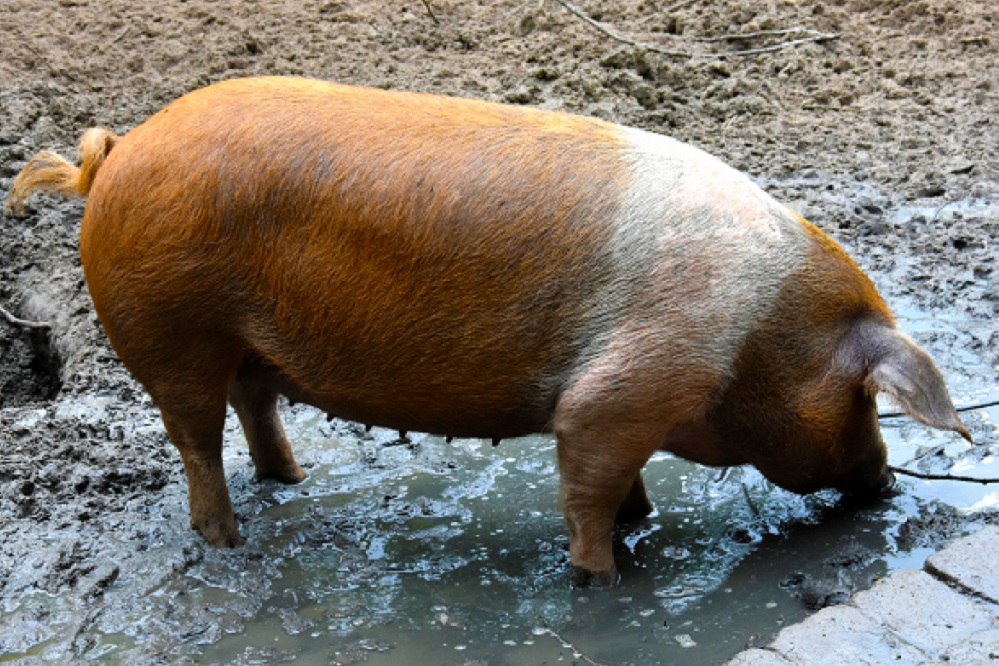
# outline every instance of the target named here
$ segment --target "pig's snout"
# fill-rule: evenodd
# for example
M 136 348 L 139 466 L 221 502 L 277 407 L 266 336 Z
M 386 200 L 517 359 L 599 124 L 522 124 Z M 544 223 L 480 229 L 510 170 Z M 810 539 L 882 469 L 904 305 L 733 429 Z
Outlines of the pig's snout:
M 839 488 L 848 501 L 865 502 L 892 497 L 895 493 L 896 483 L 896 476 L 890 469 L 884 468 L 881 474 L 876 477 L 875 481 L 871 484 L 850 485 Z
M 890 469 L 886 469 L 879 482 L 879 491 L 883 494 L 889 494 L 894 492 L 896 483 L 896 476 Z

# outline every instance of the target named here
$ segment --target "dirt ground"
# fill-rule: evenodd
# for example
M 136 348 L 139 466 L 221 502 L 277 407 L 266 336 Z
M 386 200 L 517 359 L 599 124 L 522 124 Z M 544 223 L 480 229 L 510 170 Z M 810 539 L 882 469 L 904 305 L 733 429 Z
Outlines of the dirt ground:
M 444 1 L 280 0 L 233 3 L 187 0 L 138 3 L 121 0 L 14 0 L 0 4 L 0 200 L 5 202 L 13 178 L 30 156 L 45 148 L 72 155 L 82 129 L 101 124 L 123 134 L 182 93 L 227 78 L 266 74 L 303 75 L 347 83 L 448 94 L 572 111 L 675 136 L 721 157 L 833 235 L 872 276 L 889 302 L 903 298 L 929 310 L 944 308 L 982 322 L 971 343 L 999 369 L 998 280 L 995 249 L 999 241 L 999 5 L 992 0 L 765 0 L 577 2 L 588 15 L 635 45 L 600 32 L 554 0 Z M 77 257 L 82 203 L 35 196 L 24 215 L 0 220 L 0 306 L 22 318 L 51 322 L 51 337 L 0 321 L 0 602 L 9 610 L 25 591 L 72 592 L 99 608 L 102 591 L 142 554 L 144 540 L 123 541 L 111 564 L 99 564 L 102 540 L 110 532 L 141 535 L 143 515 L 160 507 L 163 488 L 183 487 L 179 458 L 158 429 L 150 401 L 119 365 L 93 312 Z M 19 639 L 0 637 L 0 655 L 30 647 L 28 622 Z M 932 546 L 960 531 L 957 518 L 923 540 Z M 741 52 L 819 35 L 826 37 L 752 55 Z M 68 655 L 86 654 L 86 641 L 70 641 Z

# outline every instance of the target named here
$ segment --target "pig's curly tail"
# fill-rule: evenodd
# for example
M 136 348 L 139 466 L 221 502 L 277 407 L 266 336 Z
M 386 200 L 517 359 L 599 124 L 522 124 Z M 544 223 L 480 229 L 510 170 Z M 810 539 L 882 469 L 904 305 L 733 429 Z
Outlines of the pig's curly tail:
M 79 145 L 80 167 L 76 166 L 52 151 L 43 151 L 29 161 L 14 181 L 7 208 L 12 211 L 22 212 L 25 202 L 34 190 L 56 191 L 66 196 L 86 197 L 98 171 L 119 139 L 117 135 L 105 128 L 91 128 L 84 133 Z

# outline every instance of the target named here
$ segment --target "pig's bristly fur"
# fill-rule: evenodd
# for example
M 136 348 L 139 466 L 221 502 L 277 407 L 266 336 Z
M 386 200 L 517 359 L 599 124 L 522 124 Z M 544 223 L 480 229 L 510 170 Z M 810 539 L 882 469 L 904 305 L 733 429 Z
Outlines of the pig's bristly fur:
M 869 280 L 834 242 L 714 157 L 665 137 L 567 114 L 432 96 L 341 86 L 303 79 L 267 78 L 222 82 L 179 99 L 122 138 L 98 128 L 84 134 L 81 169 L 48 152 L 30 161 L 12 187 L 12 207 L 37 188 L 89 196 L 81 233 L 81 259 L 97 312 L 118 355 L 155 400 L 188 473 L 192 524 L 214 545 L 240 542 L 220 456 L 226 403 L 231 403 L 241 421 L 258 474 L 294 483 L 305 477 L 290 449 L 276 407 L 279 393 L 362 423 L 460 436 L 507 437 L 538 431 L 555 432 L 572 561 L 583 575 L 607 584 L 616 577 L 610 542 L 613 522 L 645 516 L 652 510 L 639 471 L 652 453 L 661 448 L 709 465 L 753 463 L 778 484 L 804 492 L 827 486 L 863 491 L 876 487 L 886 465 L 874 407 L 875 389 L 898 395 L 917 419 L 966 434 L 929 356 L 894 330 L 890 314 Z

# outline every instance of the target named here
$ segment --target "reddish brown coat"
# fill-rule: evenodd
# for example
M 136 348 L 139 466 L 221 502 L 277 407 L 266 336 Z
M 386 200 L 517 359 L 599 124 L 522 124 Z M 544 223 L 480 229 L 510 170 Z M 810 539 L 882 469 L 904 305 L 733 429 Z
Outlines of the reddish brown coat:
M 966 435 L 930 357 L 896 329 L 869 279 L 828 237 L 772 200 L 744 177 L 701 151 L 653 134 L 569 115 L 472 101 L 349 87 L 299 79 L 266 78 L 226 82 L 184 96 L 120 139 L 105 129 L 85 133 L 80 169 L 48 152 L 29 163 L 13 185 L 14 206 L 35 188 L 90 196 L 81 231 L 81 257 L 94 304 L 117 353 L 157 403 L 188 474 L 192 524 L 214 545 L 240 542 L 221 465 L 222 430 L 227 400 L 240 418 L 258 474 L 292 482 L 303 479 L 275 410 L 279 392 L 352 420 L 458 436 L 505 437 L 550 429 L 557 436 L 562 500 L 571 534 L 571 558 L 582 575 L 607 584 L 616 578 L 610 539 L 614 521 L 645 516 L 651 509 L 639 471 L 652 453 L 662 448 L 707 465 L 756 464 L 772 481 L 802 492 L 828 486 L 868 492 L 882 481 L 886 456 L 874 409 L 874 392 L 889 391 L 919 420 Z

